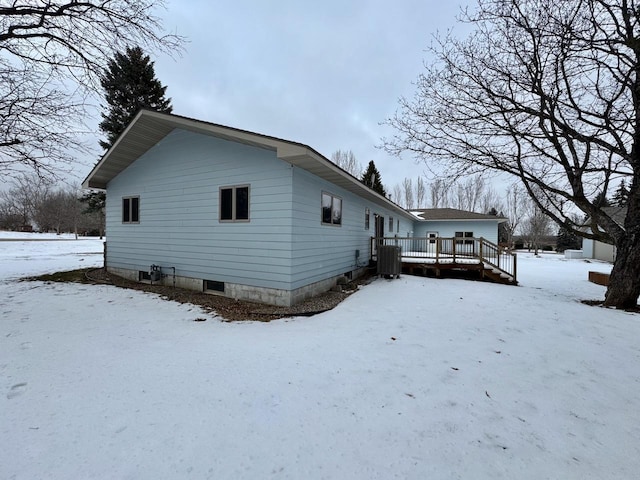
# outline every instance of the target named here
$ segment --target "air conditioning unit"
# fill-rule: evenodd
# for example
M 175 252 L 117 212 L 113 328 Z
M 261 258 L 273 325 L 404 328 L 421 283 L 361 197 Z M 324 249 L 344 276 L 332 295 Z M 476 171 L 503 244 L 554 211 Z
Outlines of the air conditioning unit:
M 384 245 L 378 246 L 377 259 L 377 275 L 394 276 L 399 277 L 401 270 L 401 247 L 392 245 Z

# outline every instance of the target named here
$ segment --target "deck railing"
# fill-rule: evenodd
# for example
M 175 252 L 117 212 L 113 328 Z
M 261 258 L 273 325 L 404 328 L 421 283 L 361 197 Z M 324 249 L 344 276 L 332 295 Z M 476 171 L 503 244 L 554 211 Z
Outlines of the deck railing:
M 511 277 L 515 282 L 517 275 L 517 258 L 515 254 L 483 238 L 465 237 L 455 237 L 451 238 L 439 237 L 432 238 L 422 237 L 396 237 L 371 237 L 371 244 L 372 259 L 376 258 L 377 247 L 381 245 L 393 245 L 401 247 L 401 254 L 403 262 L 407 263 L 456 264 L 481 263 Z

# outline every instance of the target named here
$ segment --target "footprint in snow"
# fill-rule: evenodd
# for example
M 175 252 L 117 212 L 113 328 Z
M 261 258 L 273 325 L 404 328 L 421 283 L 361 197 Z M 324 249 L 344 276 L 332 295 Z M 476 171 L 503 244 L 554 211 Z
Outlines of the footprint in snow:
M 8 398 L 6 399 L 11 399 L 21 395 L 25 392 L 27 384 L 28 383 L 19 383 L 12 386 L 6 396 Z

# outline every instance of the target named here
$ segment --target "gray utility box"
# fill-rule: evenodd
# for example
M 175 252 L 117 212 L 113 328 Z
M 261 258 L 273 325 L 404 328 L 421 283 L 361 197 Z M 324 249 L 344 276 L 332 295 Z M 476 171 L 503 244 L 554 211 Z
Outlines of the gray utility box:
M 399 276 L 401 272 L 401 246 L 386 245 L 378 246 L 377 257 L 377 274 L 379 275 Z

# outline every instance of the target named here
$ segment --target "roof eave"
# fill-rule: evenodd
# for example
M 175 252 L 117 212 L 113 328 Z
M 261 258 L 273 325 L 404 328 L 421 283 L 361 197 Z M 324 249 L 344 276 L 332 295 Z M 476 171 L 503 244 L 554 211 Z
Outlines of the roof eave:
M 376 203 L 381 204 L 403 216 L 413 220 L 414 216 L 390 200 L 376 192 L 308 146 L 298 143 L 243 130 L 170 114 L 159 113 L 151 110 L 141 110 L 103 156 L 82 183 L 83 188 L 106 189 L 108 182 L 150 149 L 176 128 L 192 131 L 258 147 L 272 149 L 280 159 L 305 170 L 349 191 Z

